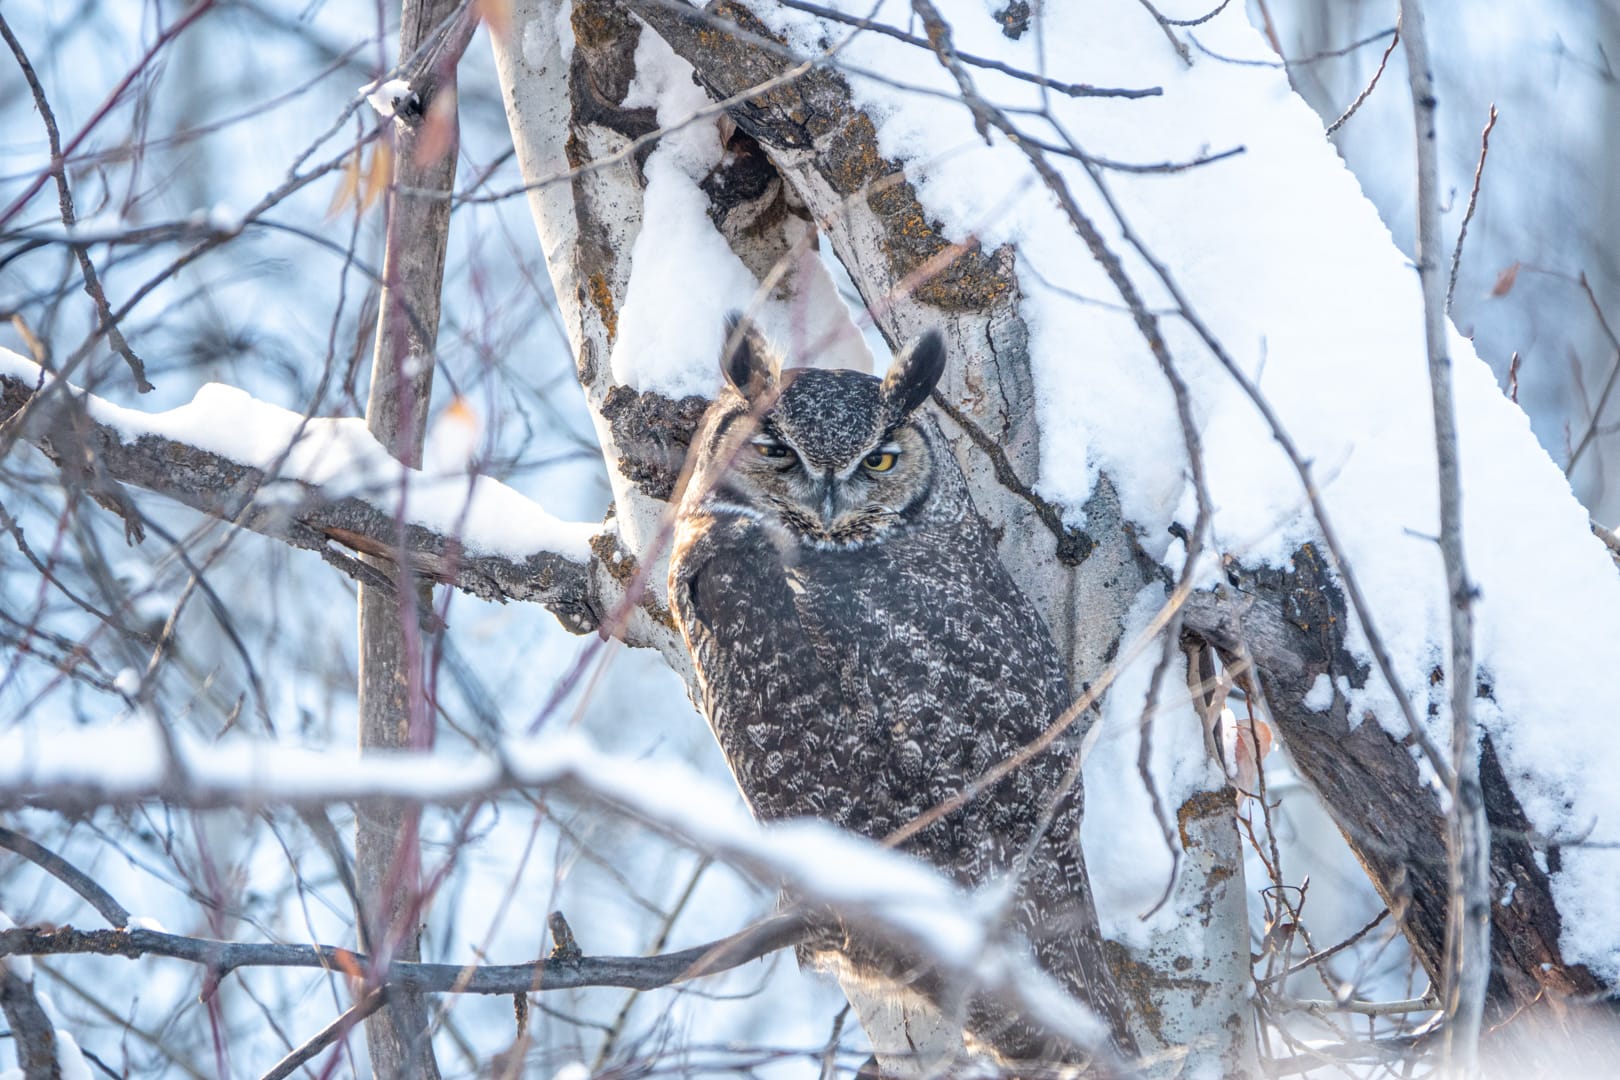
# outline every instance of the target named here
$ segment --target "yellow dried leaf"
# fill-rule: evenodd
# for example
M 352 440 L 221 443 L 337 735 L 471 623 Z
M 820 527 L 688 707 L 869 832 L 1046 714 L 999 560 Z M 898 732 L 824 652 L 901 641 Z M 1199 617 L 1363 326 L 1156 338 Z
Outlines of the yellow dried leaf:
M 359 194 L 360 211 L 365 212 L 388 190 L 392 183 L 394 155 L 392 144 L 387 140 L 380 140 L 375 144 L 369 167 L 366 172 Z
M 354 198 L 359 187 L 361 162 L 361 150 L 357 148 L 354 153 L 350 155 L 343 168 L 338 188 L 328 208 L 326 216 L 329 220 L 334 218 L 348 206 Z

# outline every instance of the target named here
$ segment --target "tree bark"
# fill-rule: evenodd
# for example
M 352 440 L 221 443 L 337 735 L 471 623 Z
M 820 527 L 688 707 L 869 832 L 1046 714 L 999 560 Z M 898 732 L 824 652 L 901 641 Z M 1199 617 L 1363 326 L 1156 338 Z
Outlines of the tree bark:
M 23 1080 L 59 1080 L 61 1073 L 54 1027 L 34 993 L 31 979 L 26 980 L 6 965 L 0 962 L 0 1014 L 6 1021 L 16 1049 L 16 1056 Z
M 1258 670 L 1270 713 L 1297 769 L 1321 798 L 1384 901 L 1397 919 L 1434 986 L 1442 985 L 1449 898 L 1445 816 L 1431 784 L 1405 742 L 1390 735 L 1373 715 L 1351 716 L 1343 687 L 1365 687 L 1371 672 L 1346 649 L 1345 630 L 1351 618 L 1342 591 L 1314 544 L 1298 549 L 1288 570 L 1231 566 L 1232 587 L 1191 599 L 1185 625 L 1234 660 L 1246 649 Z M 1549 873 L 1560 865 L 1558 844 L 1534 835 L 1486 737 L 1480 756 L 1480 773 L 1491 832 L 1491 972 L 1487 995 L 1487 1025 L 1534 1006 L 1547 1006 L 1556 1016 L 1604 996 L 1609 990 L 1585 966 L 1564 961 L 1559 946 L 1562 917 L 1552 893 Z M 1304 701 L 1321 675 L 1333 680 L 1333 701 L 1324 711 L 1312 710 Z
M 458 148 L 455 67 L 475 23 L 458 13 L 460 0 L 403 0 L 400 36 L 401 63 L 412 57 L 436 33 L 441 45 L 428 50 L 419 70 L 406 73 L 416 100 L 402 103 L 393 123 L 395 169 L 389 196 L 384 278 L 366 419 L 369 430 L 402 463 L 420 465 L 431 392 L 442 283 Z M 427 749 L 433 744 L 433 723 L 421 692 L 425 652 L 420 616 L 431 607 L 431 586 L 420 583 L 401 557 L 392 589 L 362 583 L 359 590 L 359 740 L 362 750 Z M 356 867 L 361 942 L 379 963 L 420 960 L 421 891 L 418 805 L 368 804 L 357 808 Z M 364 1022 L 374 1075 L 437 1080 L 425 998 L 404 990 Z

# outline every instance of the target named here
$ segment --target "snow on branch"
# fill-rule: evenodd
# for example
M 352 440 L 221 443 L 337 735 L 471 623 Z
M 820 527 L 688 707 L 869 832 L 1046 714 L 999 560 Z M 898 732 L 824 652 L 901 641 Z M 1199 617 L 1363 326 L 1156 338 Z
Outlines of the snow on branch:
M 995 885 L 982 897 L 963 893 L 954 883 L 921 861 L 820 821 L 800 820 L 760 826 L 739 803 L 734 790 L 706 779 L 679 763 L 626 760 L 601 753 L 575 733 L 507 743 L 497 753 L 464 757 L 306 750 L 249 740 L 207 743 L 163 736 L 150 724 L 53 733 L 15 731 L 0 737 L 0 805 L 69 810 L 155 800 L 179 806 L 304 806 L 387 798 L 423 803 L 465 803 L 513 790 L 536 788 L 638 820 L 659 833 L 718 858 L 810 907 L 826 909 L 936 970 L 947 986 L 973 981 L 992 995 L 1009 994 L 1027 1014 L 1081 1045 L 1093 1045 L 1104 1032 L 1099 1023 L 1029 962 L 999 948 L 984 915 L 1001 909 Z M 474 970 L 455 965 L 393 965 L 394 976 L 423 991 L 464 986 L 482 994 L 585 985 L 664 986 L 715 952 L 738 963 L 798 940 L 797 919 L 787 916 L 711 945 L 661 958 L 657 965 L 604 957 L 567 975 L 562 966 L 519 965 Z M 292 945 L 235 945 L 145 931 L 20 931 L 0 932 L 0 956 L 60 952 L 174 956 L 223 970 L 248 965 L 346 967 L 336 950 Z
M 219 384 L 204 385 L 189 404 L 156 414 L 122 408 L 62 381 L 15 353 L 0 348 L 0 420 L 8 442 L 18 432 L 93 495 L 125 516 L 131 536 L 141 536 L 140 520 L 120 488 L 131 484 L 171 498 L 213 517 L 321 554 L 352 574 L 369 573 L 339 547 L 400 562 L 400 552 L 412 570 L 486 599 L 534 601 L 550 606 L 576 632 L 595 628 L 603 608 L 590 575 L 594 525 L 561 522 L 524 496 L 492 478 L 465 474 L 430 475 L 398 464 L 370 434 L 361 419 L 310 419 Z

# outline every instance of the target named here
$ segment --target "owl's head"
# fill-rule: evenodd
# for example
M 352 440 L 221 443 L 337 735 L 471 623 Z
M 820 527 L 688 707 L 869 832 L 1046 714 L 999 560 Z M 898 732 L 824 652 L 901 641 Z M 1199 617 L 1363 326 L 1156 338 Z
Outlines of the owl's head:
M 938 456 L 947 453 L 934 421 L 919 410 L 943 374 L 946 350 L 938 332 L 925 333 L 896 356 L 883 380 L 855 371 L 781 366 L 753 326 L 732 318 L 721 363 L 726 385 L 704 442 L 698 480 L 706 486 L 701 502 L 710 510 L 751 515 L 808 545 L 837 548 L 858 547 L 918 518 L 927 505 L 940 471 Z

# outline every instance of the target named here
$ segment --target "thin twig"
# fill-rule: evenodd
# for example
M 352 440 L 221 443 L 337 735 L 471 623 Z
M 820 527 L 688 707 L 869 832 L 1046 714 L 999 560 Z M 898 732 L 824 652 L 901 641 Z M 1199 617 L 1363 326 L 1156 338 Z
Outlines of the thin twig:
M 1497 110 L 1493 102 L 1489 109 L 1488 119 L 1481 136 L 1481 149 L 1474 175 L 1470 196 L 1453 253 L 1445 301 L 1445 311 L 1451 313 L 1464 245 L 1470 223 L 1475 213 L 1481 188 L 1482 177 L 1488 154 L 1490 136 L 1498 118 Z
M 1390 913 L 1390 909 L 1385 907 L 1371 920 L 1344 940 L 1330 947 L 1313 953 L 1281 972 L 1266 978 L 1262 982 L 1272 982 L 1292 975 L 1324 962 L 1333 956 L 1357 943 L 1386 919 Z
M 19 40 L 15 37 L 4 16 L 0 12 L 0 32 L 10 48 L 28 84 L 46 130 L 50 153 L 49 173 L 56 181 L 61 219 L 71 238 L 77 220 L 58 128 L 43 87 Z M 154 388 L 146 378 L 144 362 L 127 343 L 114 315 L 85 242 L 69 241 L 80 267 L 86 293 L 92 298 L 111 345 L 125 360 L 135 378 L 137 389 L 144 394 Z
M 1330 137 L 1345 124 L 1360 108 L 1370 96 L 1376 87 L 1386 68 L 1387 62 L 1400 41 L 1399 24 L 1396 28 L 1387 46 L 1373 75 L 1368 83 L 1341 115 L 1326 128 L 1325 134 Z
M 1340 48 L 1325 50 L 1299 58 L 1286 58 L 1276 61 L 1235 57 L 1217 53 L 1202 45 L 1194 35 L 1188 35 L 1194 46 L 1203 54 L 1221 62 L 1242 66 L 1277 68 L 1287 68 L 1309 65 L 1331 59 L 1340 58 L 1396 33 L 1396 28 L 1390 28 L 1366 36 Z
M 1131 88 L 1098 87 L 1089 84 L 1060 82 L 989 58 L 958 52 L 955 58 L 967 65 L 997 72 L 1073 97 L 1103 97 L 1135 99 L 1162 95 L 1161 87 Z M 933 46 L 928 40 L 866 17 L 855 16 L 805 0 L 778 0 L 779 6 L 801 11 L 824 19 L 880 34 L 920 48 L 932 50 Z
M 371 991 L 361 1000 L 342 1013 L 315 1035 L 285 1056 L 263 1075 L 262 1080 L 283 1080 L 333 1043 L 347 1035 L 352 1029 L 387 1003 L 387 988 L 378 988 Z
M 1620 381 L 1620 339 L 1610 325 L 1597 299 L 1586 274 L 1583 270 L 1578 276 L 1578 284 L 1586 296 L 1601 329 L 1614 352 L 1614 359 L 1591 415 L 1586 431 L 1573 449 L 1565 469 L 1566 476 L 1571 474 L 1582 456 L 1598 434 L 1600 419 L 1616 386 Z
M 1480 780 L 1472 706 L 1475 694 L 1472 606 L 1474 591 L 1464 560 L 1461 478 L 1445 297 L 1441 283 L 1439 181 L 1435 85 L 1421 0 L 1401 0 L 1401 23 L 1414 111 L 1418 181 L 1416 255 L 1425 311 L 1425 336 L 1434 418 L 1440 510 L 1440 545 L 1450 603 L 1450 680 L 1452 779 L 1447 813 L 1449 902 L 1442 986 L 1447 1019 L 1444 1041 L 1444 1067 L 1450 1075 L 1474 1076 L 1478 1069 L 1478 1047 L 1490 970 L 1490 838 Z

